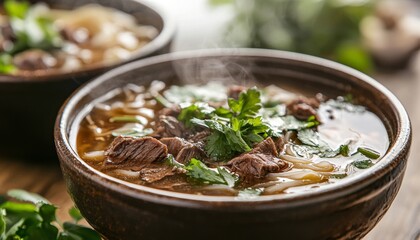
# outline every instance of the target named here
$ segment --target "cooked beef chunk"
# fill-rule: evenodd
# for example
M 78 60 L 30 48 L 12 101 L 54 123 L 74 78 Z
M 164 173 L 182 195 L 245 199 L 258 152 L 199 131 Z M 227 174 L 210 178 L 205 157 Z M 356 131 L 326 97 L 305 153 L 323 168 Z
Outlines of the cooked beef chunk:
M 106 159 L 105 162 L 106 165 L 116 165 L 122 168 L 127 168 L 140 169 L 148 165 L 153 162 L 157 161 L 162 160 L 167 156 L 168 152 L 167 146 L 162 143 L 156 139 L 151 137 L 138 138 L 126 137 L 122 137 L 120 136 L 115 138 L 109 147 L 105 152 Z
M 181 137 L 187 134 L 187 132 L 183 124 L 184 123 L 179 122 L 175 117 L 171 116 L 160 115 L 158 120 L 157 123 L 155 133 L 157 136 L 164 137 Z
M 31 71 L 51 68 L 55 66 L 57 64 L 57 60 L 53 56 L 46 52 L 38 49 L 34 49 L 32 50 L 28 50 L 18 54 L 13 58 L 13 64 L 17 67 L 22 70 L 29 70 Z
M 7 24 L 0 26 L 0 32 L 3 38 L 8 41 L 14 42 L 16 40 L 16 36 L 10 23 L 7 23 Z
M 181 150 L 185 147 L 189 147 L 192 146 L 192 143 L 190 143 L 181 138 L 175 137 L 171 137 L 169 138 L 164 138 L 160 139 L 161 142 L 166 145 L 168 149 L 168 153 L 169 153 L 176 157 Z
M 316 98 L 312 98 L 300 97 L 296 99 L 287 104 L 286 108 L 287 108 L 288 113 L 301 120 L 305 120 L 309 118 L 311 116 L 316 116 L 317 118 L 317 113 L 316 109 L 319 107 L 320 103 Z
M 278 150 L 282 151 L 281 150 L 278 145 L 279 138 L 274 141 L 270 138 L 268 138 L 263 141 L 257 144 L 254 149 L 247 153 L 242 154 L 229 161 L 227 165 L 233 171 L 246 181 L 251 181 L 255 179 L 262 178 L 269 173 L 274 172 L 279 172 L 289 167 L 287 163 L 282 160 L 278 158 Z
M 189 162 L 192 158 L 195 158 L 204 161 L 207 157 L 205 153 L 199 146 L 195 145 L 191 145 L 191 146 L 184 147 L 177 155 L 176 157 L 176 161 L 177 161 L 184 164 Z
M 248 89 L 244 86 L 237 85 L 233 85 L 229 87 L 228 92 L 228 97 L 236 99 L 240 98 L 239 97 L 240 93 L 244 92 Z
M 180 114 L 181 110 L 181 108 L 177 105 L 174 106 L 165 108 L 164 108 L 159 111 L 157 115 L 157 116 L 161 116 L 162 115 L 176 117 Z
M 150 165 L 140 170 L 140 178 L 145 181 L 149 183 L 152 183 L 160 180 L 168 176 L 171 176 L 181 171 L 181 169 L 171 166 L 164 164 L 150 164 Z
M 252 153 L 262 153 L 267 155 L 271 155 L 277 157 L 278 155 L 277 146 L 276 148 L 275 142 L 271 139 L 273 138 L 268 138 L 263 141 L 255 145 L 255 147 L 249 152 Z
M 252 180 L 265 177 L 268 173 L 279 172 L 287 168 L 288 164 L 280 159 L 274 156 L 261 153 L 245 153 L 229 161 L 227 166 L 229 166 L 231 170 L 239 175 L 243 179 L 246 181 L 252 181 Z
M 202 160 L 203 160 L 207 158 L 205 153 L 202 149 L 199 144 L 192 143 L 188 142 L 183 139 L 176 137 L 172 137 L 174 138 L 163 138 L 159 140 L 166 145 L 168 149 L 168 152 L 174 156 L 176 160 L 177 161 L 181 163 L 186 163 L 192 158 L 196 158 Z
M 277 137 L 279 138 L 274 138 L 274 142 L 276 146 L 277 151 L 279 154 L 283 152 L 284 147 L 285 143 L 285 141 L 283 137 Z

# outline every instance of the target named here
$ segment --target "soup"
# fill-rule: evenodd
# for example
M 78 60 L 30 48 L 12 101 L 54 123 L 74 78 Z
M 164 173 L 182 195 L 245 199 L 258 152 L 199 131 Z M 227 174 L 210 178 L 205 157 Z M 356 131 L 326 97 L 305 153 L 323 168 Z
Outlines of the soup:
M 154 81 L 147 87 L 130 84 L 110 92 L 87 108 L 81 122 L 77 122 L 76 148 L 80 157 L 92 167 L 109 175 L 133 183 L 165 190 L 194 194 L 249 197 L 271 194 L 283 194 L 314 190 L 364 171 L 378 162 L 388 149 L 389 142 L 386 130 L 379 118 L 365 107 L 356 104 L 350 95 L 329 98 L 319 93 L 314 96 L 306 96 L 285 90 L 273 85 L 263 87 L 227 86 L 214 82 L 203 85 L 168 86 L 161 81 Z
M 2 13 L 0 9 L 0 74 L 25 75 L 50 73 L 56 71 L 68 72 L 97 67 L 116 63 L 129 58 L 158 35 L 158 30 L 152 26 L 139 25 L 134 17 L 116 9 L 104 7 L 96 4 L 85 5 L 73 10 L 51 9 L 46 4 L 40 3 L 32 5 L 25 1 L 5 0 Z

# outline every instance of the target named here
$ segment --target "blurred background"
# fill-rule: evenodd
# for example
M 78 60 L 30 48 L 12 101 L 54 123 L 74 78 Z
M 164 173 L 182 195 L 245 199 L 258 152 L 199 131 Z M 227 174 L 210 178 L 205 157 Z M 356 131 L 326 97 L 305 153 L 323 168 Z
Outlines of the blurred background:
M 244 47 L 276 49 L 299 52 L 323 57 L 337 61 L 367 73 L 372 73 L 376 71 L 392 71 L 411 68 L 415 65 L 420 44 L 420 2 L 412 0 L 241 0 L 182 0 L 178 1 L 154 0 L 157 4 L 166 9 L 178 22 L 178 33 L 173 50 L 177 51 L 190 49 L 216 47 Z

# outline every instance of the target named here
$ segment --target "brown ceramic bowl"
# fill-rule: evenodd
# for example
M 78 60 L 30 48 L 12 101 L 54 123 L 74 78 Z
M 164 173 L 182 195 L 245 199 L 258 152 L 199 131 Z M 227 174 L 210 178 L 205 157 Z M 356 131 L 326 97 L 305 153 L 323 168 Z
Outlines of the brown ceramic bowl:
M 175 29 L 173 21 L 167 17 L 164 13 L 142 0 L 76 0 L 72 1 L 64 0 L 43 0 L 31 2 L 45 2 L 54 8 L 71 9 L 90 3 L 95 3 L 121 10 L 135 16 L 139 24 L 151 25 L 159 29 L 159 35 L 153 40 L 138 51 L 134 53 L 130 59 L 111 65 L 96 66 L 73 72 L 62 72 L 58 71 L 45 74 L 22 76 L 0 75 L 0 110 L 1 114 L 0 123 L 0 131 L 3 136 L 0 140 L 0 156 L 19 157 L 29 159 L 46 159 L 51 158 L 56 159 L 56 155 L 54 150 L 53 131 L 55 118 L 60 107 L 65 100 L 75 89 L 88 80 L 108 70 L 124 63 L 145 57 L 169 52 Z
M 358 239 L 368 233 L 387 211 L 396 195 L 402 182 L 411 141 L 411 130 L 408 115 L 397 98 L 384 87 L 369 77 L 345 66 L 322 59 L 299 54 L 268 50 L 259 50 L 242 49 L 238 50 L 208 50 L 164 55 L 139 61 L 119 68 L 105 74 L 79 89 L 64 105 L 57 119 L 55 131 L 56 145 L 67 186 L 72 198 L 89 223 L 107 239 L 308 239 Z M 320 91 L 328 95 L 350 93 L 379 116 L 388 130 L 390 145 L 388 152 L 376 165 L 364 172 L 347 178 L 339 183 L 329 185 L 317 190 L 303 193 L 263 196 L 250 200 L 239 200 L 232 197 L 218 197 L 176 193 L 128 183 L 101 173 L 82 161 L 75 151 L 75 134 L 85 106 L 112 89 L 121 87 L 128 83 L 146 84 L 155 79 L 163 80 L 169 83 L 184 80 L 191 82 L 216 79 L 229 81 L 238 77 L 242 80 L 252 79 L 266 84 L 271 83 L 306 91 Z

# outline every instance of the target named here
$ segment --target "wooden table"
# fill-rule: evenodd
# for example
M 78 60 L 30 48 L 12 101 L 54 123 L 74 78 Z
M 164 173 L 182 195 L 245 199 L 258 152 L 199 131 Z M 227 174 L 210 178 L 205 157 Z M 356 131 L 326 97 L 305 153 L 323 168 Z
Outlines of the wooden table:
M 379 74 L 376 78 L 395 93 L 405 106 L 411 117 L 414 135 L 411 154 L 402 187 L 396 199 L 387 214 L 365 239 L 396 240 L 404 240 L 419 239 L 420 223 L 420 161 L 416 160 L 420 157 L 419 139 L 416 135 L 420 130 L 420 87 L 420 79 L 414 74 L 407 71 L 402 73 L 392 74 Z M 58 211 L 58 217 L 62 220 L 68 220 L 67 211 L 73 204 L 66 190 L 57 161 L 56 162 L 41 165 L 34 162 L 33 163 L 14 160 L 0 159 L 0 194 L 12 188 L 20 188 L 41 194 L 52 202 L 61 207 Z

